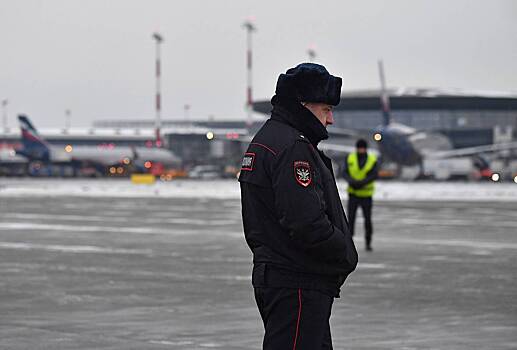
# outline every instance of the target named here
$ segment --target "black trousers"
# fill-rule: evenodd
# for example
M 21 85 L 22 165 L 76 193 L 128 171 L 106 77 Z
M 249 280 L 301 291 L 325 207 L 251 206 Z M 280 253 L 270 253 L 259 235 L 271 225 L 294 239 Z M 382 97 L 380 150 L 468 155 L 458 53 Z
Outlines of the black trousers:
M 372 219 L 372 210 L 373 202 L 371 197 L 363 198 L 349 195 L 348 208 L 348 216 L 352 237 L 354 233 L 355 220 L 358 207 L 360 207 L 362 210 L 364 218 L 365 230 L 365 241 L 367 246 L 371 245 L 373 232 Z
M 314 290 L 287 288 L 255 287 L 255 299 L 264 324 L 265 332 L 263 343 L 263 350 L 332 350 L 332 344 L 329 321 L 334 297 Z

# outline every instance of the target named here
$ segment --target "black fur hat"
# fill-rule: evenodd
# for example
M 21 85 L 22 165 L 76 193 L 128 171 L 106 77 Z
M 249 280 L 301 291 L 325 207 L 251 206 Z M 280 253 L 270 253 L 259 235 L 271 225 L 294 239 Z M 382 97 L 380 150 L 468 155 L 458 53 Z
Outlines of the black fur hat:
M 367 148 L 368 146 L 368 145 L 367 141 L 363 139 L 358 139 L 360 140 L 357 140 L 356 144 L 356 148 Z
M 324 66 L 312 63 L 302 63 L 295 67 L 287 70 L 285 74 L 280 74 L 276 87 L 276 95 L 281 98 L 295 99 L 300 102 L 306 102 L 325 103 L 331 105 L 338 105 L 340 100 L 341 92 L 342 78 L 333 76 L 329 73 Z

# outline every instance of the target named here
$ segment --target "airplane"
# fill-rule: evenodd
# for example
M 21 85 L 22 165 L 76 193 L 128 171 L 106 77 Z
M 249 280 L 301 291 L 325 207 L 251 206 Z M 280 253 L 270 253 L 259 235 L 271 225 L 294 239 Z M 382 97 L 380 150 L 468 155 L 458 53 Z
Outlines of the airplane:
M 182 161 L 170 151 L 162 148 L 133 147 L 125 146 L 118 146 L 111 148 L 101 148 L 94 146 L 81 146 L 67 145 L 63 147 L 51 145 L 40 135 L 27 116 L 23 115 L 18 115 L 21 131 L 21 147 L 15 148 L 15 153 L 26 158 L 29 164 L 38 162 L 47 165 L 71 165 L 75 172 L 84 167 L 92 167 L 98 171 L 102 175 L 110 173 L 120 175 L 125 172 L 124 166 L 132 166 L 134 170 L 141 172 L 148 172 L 153 166 L 153 164 L 160 164 L 160 166 L 178 166 Z
M 509 149 L 517 148 L 517 142 L 510 142 L 463 148 L 453 149 L 451 142 L 445 135 L 437 133 L 420 131 L 403 124 L 392 122 L 389 101 L 389 96 L 387 92 L 384 75 L 383 62 L 379 61 L 378 63 L 381 86 L 381 100 L 383 119 L 383 124 L 376 129 L 372 138 L 377 142 L 381 153 L 385 157 L 400 165 L 407 166 L 421 165 L 424 158 L 440 159 L 453 157 L 478 155 L 482 153 L 499 151 Z

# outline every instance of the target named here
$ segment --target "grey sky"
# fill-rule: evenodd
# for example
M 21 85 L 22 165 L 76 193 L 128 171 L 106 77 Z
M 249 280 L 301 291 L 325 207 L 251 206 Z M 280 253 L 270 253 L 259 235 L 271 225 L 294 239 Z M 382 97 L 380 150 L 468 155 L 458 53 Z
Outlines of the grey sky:
M 134 119 L 154 116 L 154 43 L 150 35 L 157 30 L 163 34 L 163 118 L 182 117 L 184 104 L 191 104 L 190 117 L 244 118 L 245 84 L 245 31 L 240 27 L 245 18 L 253 15 L 258 30 L 254 36 L 254 99 L 271 98 L 278 73 L 307 59 L 306 49 L 313 43 L 316 47 L 319 62 L 327 66 L 331 73 L 344 77 L 343 90 L 378 87 L 376 60 L 384 58 L 388 87 L 432 87 L 517 91 L 517 1 L 428 0 L 350 1 L 290 1 L 254 0 L 225 1 L 207 0 L 174 1 L 86 0 L 0 0 L 0 99 L 9 99 L 9 125 L 15 125 L 15 115 L 20 112 L 28 113 L 39 127 L 63 126 L 65 109 L 72 110 L 72 126 L 87 126 L 97 119 Z

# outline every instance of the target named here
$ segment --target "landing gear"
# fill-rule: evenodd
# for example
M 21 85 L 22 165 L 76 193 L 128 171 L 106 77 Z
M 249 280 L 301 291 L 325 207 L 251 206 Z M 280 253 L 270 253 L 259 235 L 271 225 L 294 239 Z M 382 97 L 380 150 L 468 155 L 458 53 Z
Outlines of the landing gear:
M 427 175 L 425 173 L 424 165 L 422 160 L 421 159 L 418 165 L 419 172 L 415 180 L 423 180 L 427 179 Z

